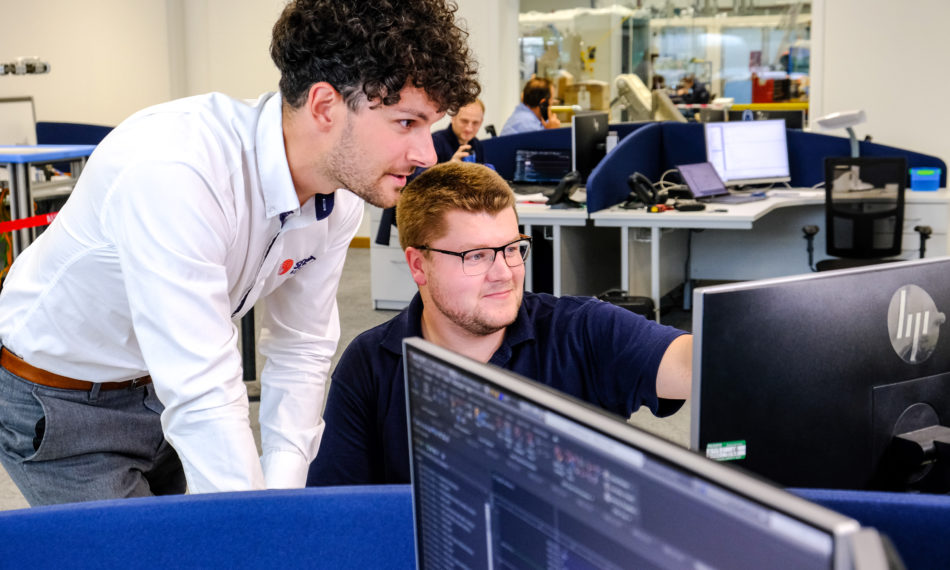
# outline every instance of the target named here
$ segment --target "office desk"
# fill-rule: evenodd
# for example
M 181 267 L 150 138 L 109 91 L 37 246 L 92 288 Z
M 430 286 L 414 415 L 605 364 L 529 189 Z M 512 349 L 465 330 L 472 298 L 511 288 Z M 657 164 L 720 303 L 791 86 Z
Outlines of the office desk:
M 0 165 L 8 168 L 10 188 L 10 205 L 11 219 L 21 219 L 34 215 L 33 200 L 41 192 L 48 196 L 68 194 L 79 175 L 87 157 L 92 153 L 96 145 L 39 145 L 35 146 L 0 146 Z M 32 183 L 29 174 L 29 166 L 33 164 L 41 164 L 69 161 L 71 166 L 71 179 L 60 183 Z M 34 228 L 27 228 L 13 232 L 13 256 L 18 255 L 34 239 Z
M 572 255 L 582 247 L 579 240 L 565 240 L 563 234 L 566 227 L 582 228 L 587 226 L 588 217 L 586 208 L 553 209 L 549 206 L 541 204 L 520 203 L 515 206 L 520 222 L 524 227 L 524 233 L 531 236 L 532 226 L 551 226 L 553 249 L 552 263 L 553 281 L 553 295 L 558 296 L 563 294 L 565 276 L 569 276 L 572 281 L 582 272 L 575 268 L 573 260 L 584 257 Z M 526 264 L 526 275 L 525 288 L 529 291 L 533 290 L 532 267 L 532 258 L 529 254 Z
M 801 226 L 812 224 L 824 228 L 824 190 L 796 189 L 760 201 L 733 205 L 707 205 L 707 210 L 694 212 L 671 211 L 652 215 L 642 210 L 626 210 L 617 206 L 591 214 L 594 226 L 620 227 L 621 280 L 632 294 L 646 294 L 642 279 L 632 279 L 634 270 L 644 266 L 636 263 L 643 255 L 631 229 L 649 229 L 649 293 L 659 311 L 659 298 L 683 281 L 687 262 L 691 278 L 721 280 L 748 280 L 810 272 Z M 931 192 L 906 191 L 905 199 L 905 216 L 902 258 L 918 257 L 919 238 L 912 227 L 922 224 L 932 226 L 933 236 L 927 243 L 928 257 L 946 255 L 948 251 L 948 222 L 950 218 L 950 191 L 943 189 Z M 678 229 L 719 231 L 694 234 L 687 260 L 684 236 L 663 238 L 663 234 Z M 815 262 L 826 258 L 823 236 L 826 232 L 820 232 L 815 244 Z M 665 240 L 676 245 L 670 252 L 660 250 Z

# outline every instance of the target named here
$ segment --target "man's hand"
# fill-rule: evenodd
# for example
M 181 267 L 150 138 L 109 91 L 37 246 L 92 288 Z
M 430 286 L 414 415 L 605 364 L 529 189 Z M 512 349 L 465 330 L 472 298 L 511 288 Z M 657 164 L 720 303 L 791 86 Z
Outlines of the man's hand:
M 546 129 L 557 128 L 561 127 L 561 123 L 556 114 L 556 113 L 551 112 L 547 121 L 542 120 Z
M 450 162 L 461 162 L 465 158 L 469 156 L 469 152 L 471 149 L 471 145 L 464 144 L 459 146 L 457 150 L 453 155 L 450 160 Z

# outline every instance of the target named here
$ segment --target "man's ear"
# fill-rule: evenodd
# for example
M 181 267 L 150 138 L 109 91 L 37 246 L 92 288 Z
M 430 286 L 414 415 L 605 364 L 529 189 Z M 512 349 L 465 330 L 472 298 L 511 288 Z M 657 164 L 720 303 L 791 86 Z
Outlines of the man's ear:
M 346 106 L 342 96 L 333 86 L 326 82 L 317 82 L 310 87 L 306 104 L 307 111 L 317 127 L 322 130 L 328 130 L 345 117 Z
M 416 248 L 408 247 L 404 252 L 409 269 L 413 279 L 417 286 L 421 287 L 427 285 L 427 277 L 424 265 L 424 253 Z

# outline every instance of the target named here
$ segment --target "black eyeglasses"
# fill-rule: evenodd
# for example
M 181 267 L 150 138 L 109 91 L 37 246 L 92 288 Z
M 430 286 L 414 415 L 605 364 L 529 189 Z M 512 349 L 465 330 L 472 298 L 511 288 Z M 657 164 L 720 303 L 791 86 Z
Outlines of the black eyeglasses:
M 477 276 L 488 272 L 495 260 L 497 253 L 502 252 L 506 263 L 509 267 L 521 266 L 527 257 L 532 243 L 532 237 L 521 234 L 518 239 L 499 247 L 479 248 L 458 252 L 433 248 L 426 246 L 417 246 L 416 249 L 436 252 L 456 256 L 460 258 L 462 262 L 463 274 L 470 276 Z

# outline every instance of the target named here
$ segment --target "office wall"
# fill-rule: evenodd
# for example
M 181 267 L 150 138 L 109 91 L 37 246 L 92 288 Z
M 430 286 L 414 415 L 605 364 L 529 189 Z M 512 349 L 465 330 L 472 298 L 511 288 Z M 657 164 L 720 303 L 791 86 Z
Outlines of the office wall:
M 52 72 L 44 75 L 16 76 L 0 76 L 0 97 L 32 95 L 38 120 L 87 122 L 112 125 L 138 109 L 170 98 L 170 89 L 166 2 L 153 0 L 98 0 L 83 2 L 72 0 L 0 0 L 0 61 L 11 61 L 20 56 L 38 56 L 51 64 Z
M 950 160 L 950 115 L 943 104 L 950 90 L 950 74 L 943 69 L 944 55 L 950 53 L 946 44 L 946 26 L 950 19 L 950 3 L 945 0 L 909 0 L 902 2 L 883 0 L 813 0 L 813 15 L 811 117 L 815 118 L 831 112 L 864 108 L 868 121 L 854 129 L 860 138 L 870 133 L 875 142 L 935 155 L 946 161 Z

